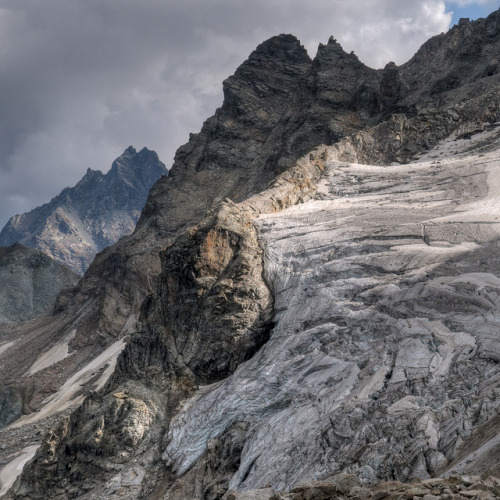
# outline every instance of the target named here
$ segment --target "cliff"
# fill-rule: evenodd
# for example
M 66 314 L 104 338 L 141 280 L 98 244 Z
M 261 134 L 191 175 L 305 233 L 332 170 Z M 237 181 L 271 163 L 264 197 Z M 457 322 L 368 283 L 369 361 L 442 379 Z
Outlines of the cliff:
M 24 321 L 29 320 L 43 313 L 54 304 L 57 296 L 62 289 L 72 287 L 77 283 L 79 276 L 68 268 L 55 261 L 40 251 L 27 248 L 17 243 L 9 247 L 0 247 L 0 281 L 2 285 L 0 289 L 0 322 Z

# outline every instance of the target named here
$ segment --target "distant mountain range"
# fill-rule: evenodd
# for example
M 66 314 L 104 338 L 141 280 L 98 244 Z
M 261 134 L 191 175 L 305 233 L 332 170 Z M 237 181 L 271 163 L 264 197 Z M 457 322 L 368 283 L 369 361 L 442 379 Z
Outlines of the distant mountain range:
M 121 156 L 114 161 L 109 172 L 105 174 L 97 170 L 88 169 L 85 175 L 74 187 L 66 188 L 48 203 L 24 214 L 13 216 L 0 233 L 0 246 L 9 246 L 17 242 L 29 247 L 38 249 L 82 275 L 93 260 L 96 253 L 116 242 L 120 237 L 133 231 L 150 189 L 154 182 L 163 175 L 167 175 L 168 171 L 155 152 L 144 148 L 138 152 L 130 145 Z

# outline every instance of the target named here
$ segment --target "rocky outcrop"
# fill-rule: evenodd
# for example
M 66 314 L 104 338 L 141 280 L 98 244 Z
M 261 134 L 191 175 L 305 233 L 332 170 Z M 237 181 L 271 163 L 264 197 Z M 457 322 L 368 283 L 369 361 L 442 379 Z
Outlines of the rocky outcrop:
M 55 261 L 40 251 L 28 248 L 17 243 L 9 247 L 0 247 L 0 323 L 9 322 L 17 322 L 29 320 L 43 313 L 54 304 L 57 296 L 62 289 L 72 287 L 77 283 L 79 276 L 68 268 Z
M 238 202 L 265 188 L 274 177 L 294 165 L 297 159 L 320 144 L 330 144 L 365 127 L 380 124 L 376 131 L 356 134 L 351 143 L 359 161 L 368 161 L 373 150 L 373 162 L 405 161 L 428 148 L 456 130 L 473 131 L 485 121 L 495 121 L 496 104 L 490 112 L 485 99 L 480 103 L 468 106 L 466 115 L 460 111 L 466 102 L 484 92 L 495 95 L 490 76 L 440 96 L 434 104 L 426 100 L 420 118 L 404 92 L 393 94 L 398 98 L 384 96 L 381 89 L 391 85 L 409 85 L 393 72 L 371 70 L 358 61 L 355 55 L 345 53 L 333 38 L 319 50 L 313 62 L 292 35 L 280 35 L 261 44 L 224 85 L 225 98 L 223 106 L 204 125 L 200 133 L 191 135 L 190 142 L 178 149 L 169 177 L 161 179 L 153 186 L 134 234 L 99 255 L 75 295 L 61 301 L 61 308 L 74 307 L 92 300 L 98 303 L 99 312 L 95 313 L 98 334 L 116 336 L 133 323 L 146 292 L 153 286 L 152 277 L 159 273 L 158 253 L 173 241 L 184 229 L 199 222 L 225 198 Z M 474 23 L 478 30 L 491 30 L 491 22 L 496 23 L 497 12 L 485 21 Z M 443 49 L 453 47 L 453 36 L 436 37 Z M 425 52 L 419 59 L 421 67 L 433 66 L 433 58 Z M 488 42 L 491 50 L 499 37 L 492 37 Z M 485 116 L 477 116 L 475 108 Z M 421 86 L 427 85 L 428 79 L 422 81 Z
M 297 92 L 310 65 L 306 51 L 293 36 L 279 36 L 261 44 L 245 63 L 224 84 L 225 102 L 215 115 L 207 120 L 199 134 L 192 134 L 189 143 L 179 148 L 168 177 L 161 178 L 152 188 L 134 234 L 98 255 L 77 290 L 60 301 L 61 309 L 69 310 L 94 300 L 99 310 L 93 315 L 97 322 L 96 334 L 116 336 L 133 324 L 132 315 L 136 320 L 145 294 L 152 291 L 154 279 L 160 272 L 159 254 L 184 230 L 199 223 L 227 197 L 234 201 L 243 199 L 252 193 L 263 189 L 278 172 L 290 167 L 300 155 L 287 141 L 287 127 L 299 127 L 298 123 L 291 123 L 292 112 L 300 100 Z M 312 139 L 301 151 L 305 152 L 315 143 Z M 89 338 L 83 335 L 80 342 L 88 342 Z
M 97 489 L 101 495 L 140 494 L 146 480 L 147 496 L 166 486 L 161 481 L 166 475 L 158 460 L 162 453 L 163 431 L 172 417 L 174 409 L 200 386 L 217 383 L 255 353 L 268 340 L 274 301 L 263 275 L 261 248 L 251 221 L 262 211 L 279 210 L 298 201 L 310 198 L 315 192 L 314 181 L 320 178 L 323 167 L 321 152 L 314 162 L 302 161 L 295 167 L 278 177 L 264 197 L 258 195 L 238 206 L 229 201 L 222 203 L 217 212 L 179 236 L 173 245 L 163 253 L 164 261 L 157 293 L 143 304 L 143 323 L 123 353 L 104 397 L 95 395 L 72 417 L 70 422 L 55 430 L 37 453 L 38 461 L 29 484 L 21 486 L 20 494 L 35 498 L 39 491 L 47 492 L 46 486 L 42 487 L 47 479 L 45 467 L 62 459 L 65 467 Z M 196 488 L 192 491 L 193 481 L 173 485 L 171 494 L 179 498 L 206 491 L 218 498 L 227 489 L 229 478 L 239 463 L 233 452 L 241 445 L 242 429 L 236 424 L 225 433 L 225 438 L 214 441 L 214 450 L 207 455 L 217 464 L 212 467 L 211 480 L 207 478 L 204 464 L 197 472 Z M 149 423 L 149 431 L 135 449 L 121 439 L 129 433 L 124 428 L 115 436 L 115 425 L 122 426 L 132 418 L 128 413 L 122 414 L 108 426 L 104 425 L 110 415 L 115 415 L 116 397 L 133 400 L 144 406 L 153 418 Z M 82 450 L 76 455 L 67 454 L 67 442 L 107 441 L 108 433 L 110 439 L 119 441 L 99 460 L 95 460 L 96 449 Z M 141 471 L 140 489 L 124 480 L 130 472 L 127 465 L 138 449 L 143 451 L 134 473 Z M 56 488 L 71 488 L 72 474 Z M 225 484 L 219 476 L 221 469 L 227 470 Z M 226 450 L 227 461 L 218 456 L 219 450 Z
M 0 247 L 0 322 L 6 331 L 15 332 L 20 328 L 19 322 L 31 320 L 36 317 L 51 311 L 58 294 L 66 288 L 72 287 L 76 284 L 80 277 L 70 269 L 55 261 L 40 251 L 25 247 L 19 244 L 15 244 L 10 247 Z M 16 335 L 1 335 L 0 340 L 0 356 L 2 360 L 2 376 L 3 383 L 0 389 L 0 429 L 21 416 L 29 407 L 29 403 L 35 390 L 33 386 L 9 384 L 9 379 L 13 374 L 15 379 L 19 372 L 5 376 L 8 369 L 20 362 L 19 358 L 10 358 L 10 350 L 20 338 Z M 36 343 L 23 345 L 23 349 L 35 350 L 32 356 L 36 356 Z M 29 366 L 21 362 L 21 370 L 25 370 Z
M 451 466 L 464 471 L 474 462 L 463 450 L 484 458 L 472 440 L 486 426 L 491 437 L 499 407 L 496 383 L 498 346 L 494 334 L 497 322 L 496 215 L 499 100 L 497 74 L 476 78 L 480 60 L 456 88 L 431 93 L 432 76 L 415 87 L 407 75 L 425 73 L 435 53 L 454 47 L 455 31 L 433 40 L 434 51 L 423 50 L 411 71 L 390 65 L 380 72 L 368 69 L 331 39 L 311 63 L 297 39 L 285 34 L 263 43 L 224 85 L 225 103 L 177 153 L 170 177 L 154 184 L 135 233 L 98 255 L 78 287 L 60 298 L 55 319 L 65 317 L 72 326 L 76 310 L 79 323 L 71 344 L 79 354 L 100 342 L 102 349 L 126 333 L 132 335 L 104 389 L 89 394 L 84 404 L 48 433 L 33 460 L 11 490 L 11 498 L 73 497 L 92 498 L 220 498 L 272 484 L 263 495 L 291 489 L 300 481 L 331 476 L 335 472 L 354 473 L 367 484 L 382 479 L 406 479 L 446 473 Z M 498 12 L 472 26 L 489 47 L 496 47 Z M 493 453 L 497 445 L 493 438 L 480 444 Z M 399 164 L 420 155 L 421 163 Z
M 500 480 L 493 476 L 485 478 L 478 476 L 454 476 L 447 479 L 432 479 L 421 481 L 417 480 L 409 483 L 391 482 L 381 484 L 373 488 L 369 488 L 355 476 L 347 474 L 338 474 L 327 480 L 319 481 L 309 481 L 298 484 L 288 492 L 279 492 L 270 487 L 253 490 L 242 493 L 231 490 L 226 493 L 222 500 L 313 500 L 348 499 L 365 500 L 407 498 L 430 500 L 443 499 L 441 500 L 489 499 L 498 498 L 500 494 Z
M 70 349 L 73 354 L 57 364 L 45 368 L 46 382 L 33 390 L 35 394 L 23 411 L 28 412 L 37 407 L 48 385 L 54 401 L 69 382 L 82 372 L 83 358 L 92 366 L 93 358 L 108 360 L 105 354 L 119 344 L 117 339 L 137 331 L 137 320 L 141 305 L 148 293 L 153 291 L 155 280 L 161 271 L 160 252 L 173 243 L 176 236 L 189 226 L 198 223 L 226 197 L 245 197 L 241 192 L 249 182 L 257 190 L 266 184 L 265 163 L 280 169 L 274 149 L 277 143 L 285 147 L 281 122 L 286 122 L 293 95 L 310 63 L 306 53 L 295 38 L 285 36 L 275 38 L 260 46 L 236 75 L 227 81 L 228 104 L 206 122 L 200 134 L 191 137 L 190 144 L 179 149 L 171 176 L 159 180 L 153 188 L 135 233 L 97 255 L 85 276 L 75 289 L 59 297 L 54 316 L 38 321 L 27 331 L 5 331 L 3 338 L 24 340 L 11 345 L 8 358 L 0 366 L 4 388 L 32 386 L 32 379 L 25 380 L 18 365 L 25 365 L 24 371 L 37 361 L 35 355 L 27 355 L 23 346 L 36 344 L 41 352 L 50 351 L 55 345 Z M 248 92 L 244 82 L 252 79 L 249 73 L 260 79 L 259 89 Z M 93 371 L 88 370 L 81 381 L 88 388 L 94 388 Z M 218 167 L 228 150 L 232 152 L 231 160 Z M 72 389 L 70 399 L 73 404 L 78 400 L 79 391 Z M 290 164 L 298 154 L 288 148 Z M 275 82 L 276 73 L 285 75 L 279 84 Z M 255 109 L 268 109 L 268 113 L 255 115 Z M 229 363 L 228 369 L 235 369 L 235 360 Z M 179 267 L 185 256 L 179 256 Z M 256 348 L 256 344 L 250 339 L 248 343 Z M 241 109 L 234 108 L 238 100 Z
M 500 49 L 500 14 L 497 10 L 484 19 L 472 22 L 465 18 L 446 33 L 432 38 L 421 47 L 414 57 L 400 68 L 401 79 L 408 90 L 406 100 L 418 108 L 425 106 L 426 101 L 439 99 L 444 93 L 455 90 L 463 86 L 494 75 L 498 73 L 498 56 Z
M 88 169 L 85 175 L 75 187 L 65 189 L 48 203 L 24 214 L 12 217 L 0 233 L 0 245 L 7 246 L 17 242 L 32 248 L 38 249 L 77 272 L 83 274 L 97 253 L 133 231 L 150 188 L 159 177 L 168 174 L 165 166 L 160 162 L 156 153 L 145 148 L 139 152 L 130 146 L 122 155 L 114 161 L 110 171 L 106 175 L 99 171 Z

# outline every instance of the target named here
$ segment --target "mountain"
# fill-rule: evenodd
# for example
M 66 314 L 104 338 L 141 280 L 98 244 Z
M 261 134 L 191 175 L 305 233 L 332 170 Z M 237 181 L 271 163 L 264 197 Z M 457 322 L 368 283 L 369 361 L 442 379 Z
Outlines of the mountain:
M 154 183 L 134 232 L 99 254 L 75 288 L 59 296 L 54 313 L 18 330 L 0 330 L 1 338 L 18 341 L 0 355 L 3 407 L 17 408 L 17 418 L 0 429 L 0 480 L 9 499 L 64 498 L 230 499 L 285 498 L 288 490 L 298 498 L 328 498 L 332 491 L 354 498 L 380 498 L 392 495 L 454 495 L 467 499 L 498 486 L 487 474 L 499 475 L 497 436 L 500 426 L 498 317 L 500 292 L 499 245 L 500 77 L 495 61 L 500 51 L 500 10 L 483 20 L 461 22 L 447 33 L 430 39 L 407 64 L 376 70 L 368 68 L 331 38 L 312 61 L 293 35 L 280 35 L 263 42 L 224 84 L 224 103 L 176 154 L 170 174 Z M 460 478 L 433 481 L 431 477 L 456 475 Z M 424 480 L 401 488 L 399 481 Z M 53 352 L 64 353 L 50 365 Z
M 124 235 L 133 232 L 141 210 L 146 200 L 149 189 L 158 178 L 167 174 L 166 168 L 160 161 L 156 153 L 145 148 L 138 152 L 131 145 L 121 156 L 114 161 L 108 174 L 89 169 L 84 176 L 74 187 L 65 189 L 48 203 L 21 215 L 13 216 L 0 233 L 0 245 L 8 246 L 17 242 L 32 248 L 36 248 L 69 267 L 79 274 L 83 274 L 93 259 L 96 253 L 111 245 Z
M 42 252 L 37 250 L 28 248 L 17 243 L 9 247 L 0 247 L 0 281 L 2 285 L 0 289 L 0 323 L 9 322 L 16 322 L 29 320 L 45 312 L 55 301 L 58 294 L 62 289 L 74 286 L 80 277 L 68 268 L 55 261 Z

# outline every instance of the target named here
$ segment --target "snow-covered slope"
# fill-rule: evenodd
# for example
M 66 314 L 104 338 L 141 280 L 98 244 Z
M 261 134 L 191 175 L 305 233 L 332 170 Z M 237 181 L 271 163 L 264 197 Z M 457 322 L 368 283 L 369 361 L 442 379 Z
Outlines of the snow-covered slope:
M 365 480 L 425 478 L 442 470 L 471 433 L 499 411 L 500 311 L 500 128 L 495 128 L 466 140 L 447 140 L 415 163 L 387 167 L 355 164 L 328 159 L 316 199 L 273 214 L 261 215 L 256 223 L 265 248 L 266 277 L 275 295 L 275 327 L 268 342 L 258 354 L 220 384 L 203 388 L 183 406 L 171 425 L 164 457 L 178 475 L 184 473 L 206 452 L 210 442 L 236 423 L 245 422 L 248 426 L 239 468 L 229 481 L 232 488 L 243 490 L 269 485 L 284 490 L 301 480 L 320 478 L 337 471 L 352 472 Z M 459 466 L 469 472 L 481 454 Z M 482 468 L 498 471 L 498 464 L 488 461 Z

